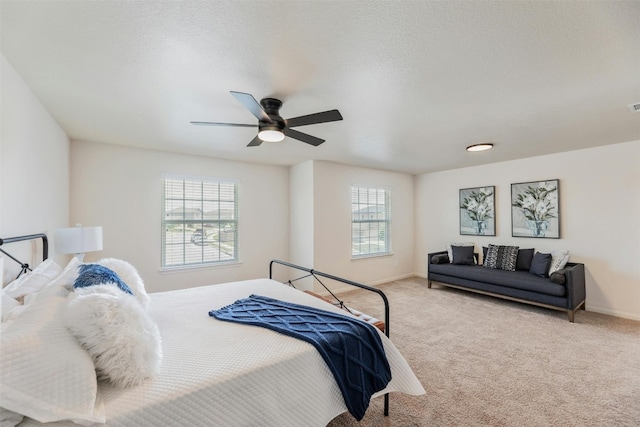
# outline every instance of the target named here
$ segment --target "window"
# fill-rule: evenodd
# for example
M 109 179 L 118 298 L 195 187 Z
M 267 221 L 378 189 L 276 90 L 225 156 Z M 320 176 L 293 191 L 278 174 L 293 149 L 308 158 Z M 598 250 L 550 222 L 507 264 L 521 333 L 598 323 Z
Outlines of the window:
M 238 183 L 230 181 L 221 181 L 213 178 L 193 177 L 180 177 L 163 175 L 162 233 L 162 267 L 174 267 L 233 262 L 238 260 L 238 210 L 237 199 Z
M 352 186 L 352 258 L 376 255 L 389 254 L 391 250 L 390 245 L 390 191 L 385 189 Z

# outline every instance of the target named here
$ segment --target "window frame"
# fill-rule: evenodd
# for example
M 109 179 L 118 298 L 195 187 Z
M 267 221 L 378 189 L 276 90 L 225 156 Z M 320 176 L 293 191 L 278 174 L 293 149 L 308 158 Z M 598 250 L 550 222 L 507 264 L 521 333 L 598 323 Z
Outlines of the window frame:
M 351 184 L 351 259 L 354 260 L 392 255 L 392 237 L 391 198 L 391 189 L 380 186 L 375 186 L 359 184 Z M 357 240 L 361 240 L 363 235 L 371 236 L 371 224 L 377 224 L 375 228 L 378 229 L 378 234 L 381 232 L 379 224 L 384 224 L 384 250 L 372 251 L 369 243 L 369 251 L 363 253 L 361 245 L 358 253 L 354 253 L 354 246 Z M 383 218 L 379 218 L 380 212 L 378 211 L 374 212 L 376 218 L 355 218 L 356 211 L 361 213 L 363 209 L 371 207 L 372 206 L 384 206 Z M 360 200 L 360 193 L 365 192 L 369 193 L 372 191 L 379 192 L 383 192 L 384 203 L 380 204 L 377 195 L 374 203 L 365 203 Z M 362 224 L 369 224 L 369 229 L 367 233 L 362 233 L 362 229 L 357 237 L 354 228 L 355 223 Z M 354 192 L 358 191 L 357 204 Z M 354 209 L 354 206 L 363 206 L 358 209 Z
M 240 263 L 238 247 L 239 235 L 239 181 L 234 179 L 205 176 L 170 174 L 162 173 L 161 178 L 162 193 L 161 202 L 161 271 L 167 271 L 219 266 Z M 218 230 L 218 239 L 212 239 L 215 254 L 217 248 L 217 259 L 212 259 L 204 253 L 209 245 L 205 243 L 198 245 L 191 240 L 196 230 L 201 230 L 200 236 L 207 237 L 206 228 L 213 228 Z M 167 200 L 182 202 L 182 218 L 174 219 L 167 219 L 172 209 L 168 209 Z M 172 198 L 167 198 L 167 185 L 169 181 L 182 181 L 182 195 Z M 168 249 L 170 245 L 181 246 L 182 263 L 168 263 Z M 182 229 L 182 239 L 176 242 L 171 243 L 167 241 L 167 227 L 173 225 Z M 187 182 L 201 184 L 200 198 L 188 198 L 186 186 Z M 186 207 L 199 203 L 202 207 L 199 218 L 185 218 L 186 209 L 195 209 Z M 218 218 L 207 218 L 204 209 L 205 203 L 218 205 Z M 221 242 L 232 242 L 233 256 L 221 259 Z M 189 260 L 187 251 L 188 245 L 193 245 L 200 248 L 200 261 Z M 232 203 L 233 207 L 232 218 L 221 218 L 221 203 Z M 205 195 L 205 184 L 213 184 L 218 187 L 217 198 L 207 199 Z M 233 185 L 232 200 L 224 200 L 220 192 L 222 185 Z M 231 223 L 232 230 L 224 233 L 232 233 L 232 238 L 228 240 L 220 240 L 220 233 Z M 216 224 L 218 227 L 211 227 L 210 224 Z

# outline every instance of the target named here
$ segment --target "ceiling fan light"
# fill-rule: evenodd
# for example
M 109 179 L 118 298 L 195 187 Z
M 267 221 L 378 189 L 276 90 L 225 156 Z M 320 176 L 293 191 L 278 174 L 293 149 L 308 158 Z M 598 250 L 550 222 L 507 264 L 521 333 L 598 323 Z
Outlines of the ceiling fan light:
M 280 130 L 276 130 L 267 129 L 263 130 L 259 130 L 258 136 L 262 141 L 269 142 L 279 142 L 283 140 L 284 140 L 285 136 Z
M 474 144 L 467 147 L 466 150 L 470 152 L 484 151 L 493 148 L 493 144 L 491 143 L 480 143 L 478 144 Z

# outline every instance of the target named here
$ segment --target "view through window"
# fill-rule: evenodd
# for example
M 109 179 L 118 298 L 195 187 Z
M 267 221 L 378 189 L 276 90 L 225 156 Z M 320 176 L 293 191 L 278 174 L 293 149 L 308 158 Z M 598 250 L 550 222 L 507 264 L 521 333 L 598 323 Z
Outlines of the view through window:
M 162 238 L 162 267 L 186 266 L 237 261 L 238 222 L 237 183 L 217 180 L 213 178 L 163 176 L 163 197 L 162 220 L 163 233 Z
M 390 243 L 390 191 L 386 189 L 356 186 L 352 186 L 352 258 L 368 256 L 387 254 L 391 252 Z

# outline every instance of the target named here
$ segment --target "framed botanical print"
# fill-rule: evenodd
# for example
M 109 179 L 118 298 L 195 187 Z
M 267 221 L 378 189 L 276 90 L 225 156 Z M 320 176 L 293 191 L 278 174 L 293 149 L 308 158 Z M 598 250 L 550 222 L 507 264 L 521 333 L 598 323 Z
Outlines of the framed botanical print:
M 512 230 L 512 237 L 555 238 L 560 238 L 559 186 L 559 179 L 539 181 L 511 184 Z
M 495 190 L 495 186 L 480 187 L 463 189 L 459 189 L 459 201 L 460 235 L 476 235 L 495 236 L 495 201 L 494 196 Z

